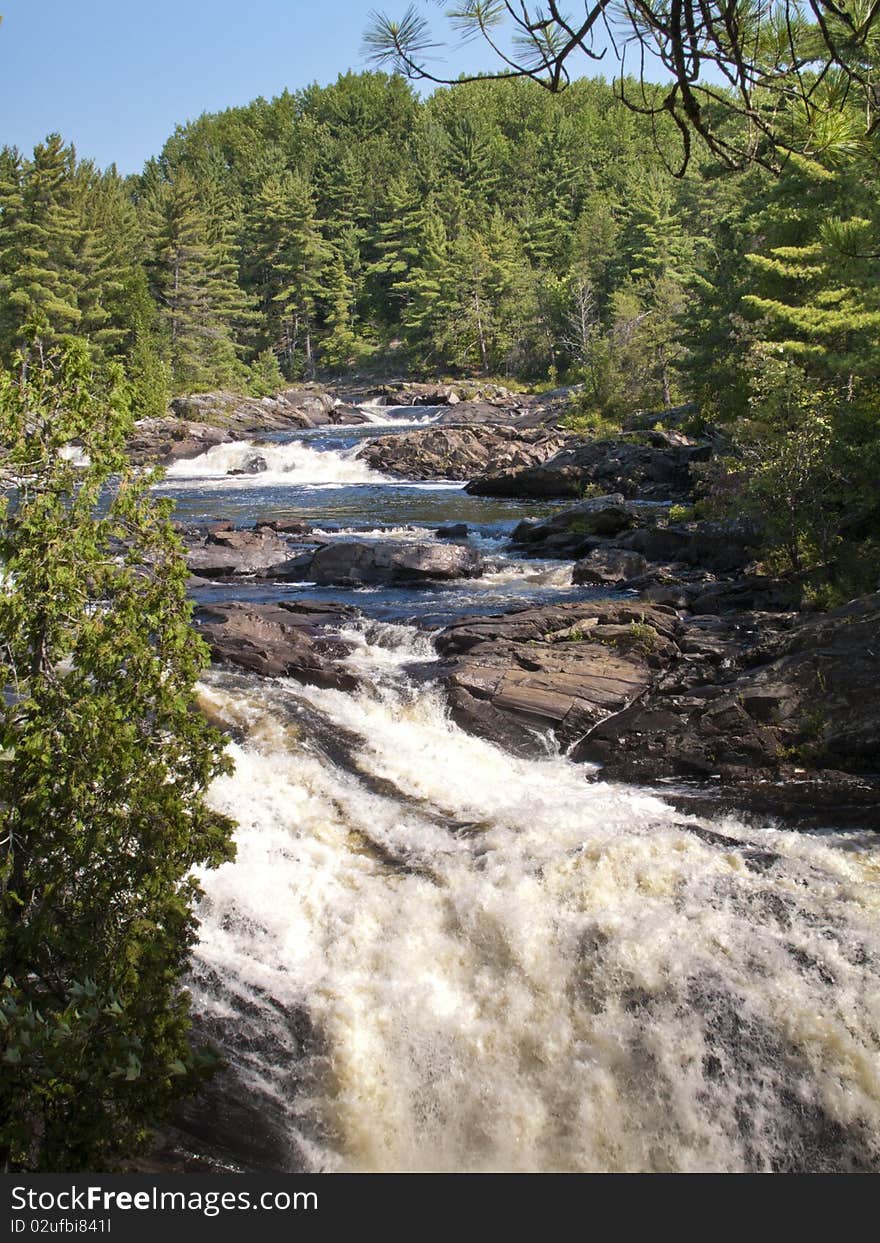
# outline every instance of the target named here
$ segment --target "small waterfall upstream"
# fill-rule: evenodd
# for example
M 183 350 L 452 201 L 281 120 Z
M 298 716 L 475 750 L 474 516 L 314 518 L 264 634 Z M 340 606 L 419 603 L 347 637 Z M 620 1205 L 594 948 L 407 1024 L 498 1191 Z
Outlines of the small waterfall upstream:
M 194 458 L 175 462 L 167 469 L 166 486 L 191 486 L 193 480 L 197 480 L 201 488 L 212 487 L 252 485 L 262 488 L 275 484 L 320 486 L 354 484 L 375 484 L 387 481 L 387 477 L 357 459 L 358 446 L 341 450 L 317 449 L 298 440 L 293 442 L 265 443 L 242 441 L 220 444 Z M 261 462 L 260 468 L 248 474 L 232 474 L 236 471 L 245 471 L 255 458 Z
M 549 749 L 544 760 L 520 760 L 460 731 L 447 717 L 439 690 L 417 674 L 433 654 L 429 638 L 411 626 L 365 622 L 346 636 L 356 645 L 348 663 L 365 678 L 353 694 L 213 670 L 202 686 L 203 705 L 230 731 L 235 772 L 212 787 L 212 804 L 239 820 L 237 861 L 203 877 L 202 928 L 190 980 L 199 1027 L 221 1047 L 231 1064 L 213 1087 L 211 1134 L 247 1167 L 320 1171 L 695 1171 L 876 1169 L 880 1163 L 880 867 L 874 839 L 863 833 L 798 833 L 679 815 L 654 795 L 604 783 Z

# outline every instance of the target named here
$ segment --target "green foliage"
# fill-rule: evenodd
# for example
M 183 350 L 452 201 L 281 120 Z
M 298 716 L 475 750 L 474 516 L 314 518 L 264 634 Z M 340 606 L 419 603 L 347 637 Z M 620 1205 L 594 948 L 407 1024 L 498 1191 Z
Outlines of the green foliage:
M 797 572 L 820 568 L 832 573 L 848 511 L 855 513 L 861 501 L 871 505 L 872 486 L 869 475 L 853 461 L 847 447 L 854 415 L 844 389 L 820 388 L 777 347 L 754 347 L 748 417 L 739 421 L 733 432 L 737 466 L 746 467 L 747 479 L 735 506 L 757 517 L 765 529 L 768 555 L 777 558 L 782 568 Z
M 279 365 L 277 356 L 272 349 L 264 349 L 257 357 L 251 365 L 249 374 L 248 387 L 249 393 L 255 397 L 274 396 L 285 388 L 285 379 Z
M 7 494 L 1 514 L 0 679 L 7 692 L 0 713 L 0 801 L 4 828 L 0 859 L 0 954 L 7 977 L 0 991 L 0 1038 L 5 1071 L 0 1084 L 0 1153 L 13 1169 L 95 1169 L 137 1146 L 150 1123 L 166 1115 L 177 1097 L 197 1084 L 207 1064 L 188 1047 L 187 1001 L 178 983 L 195 937 L 196 866 L 215 866 L 231 856 L 230 823 L 207 808 L 203 795 L 212 778 L 227 768 L 219 736 L 194 708 L 194 682 L 206 662 L 206 649 L 190 628 L 186 565 L 164 503 L 152 499 L 148 477 L 130 469 L 123 448 L 131 426 L 130 391 L 118 366 L 94 369 L 86 342 L 70 340 L 53 350 L 32 339 L 13 371 L 0 372 L 0 465 Z
M 609 418 L 596 410 L 592 403 L 592 393 L 582 392 L 573 396 L 569 409 L 560 420 L 560 424 L 564 429 L 598 439 L 609 438 L 619 434 L 621 427 L 620 419 Z

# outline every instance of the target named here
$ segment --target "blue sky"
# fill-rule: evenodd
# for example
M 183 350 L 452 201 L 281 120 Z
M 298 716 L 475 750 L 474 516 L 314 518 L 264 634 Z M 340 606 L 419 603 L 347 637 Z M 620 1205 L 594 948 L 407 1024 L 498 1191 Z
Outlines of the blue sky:
M 361 41 L 371 10 L 378 8 L 398 16 L 406 9 L 406 0 L 203 0 L 0 0 L 0 145 L 12 144 L 27 152 L 54 129 L 76 145 L 79 156 L 93 158 L 103 167 L 114 161 L 122 173 L 139 171 L 148 157 L 158 153 L 174 126 L 198 115 L 309 84 L 332 82 L 341 71 L 366 68 Z M 455 71 L 488 68 L 491 62 L 476 44 L 456 56 Z

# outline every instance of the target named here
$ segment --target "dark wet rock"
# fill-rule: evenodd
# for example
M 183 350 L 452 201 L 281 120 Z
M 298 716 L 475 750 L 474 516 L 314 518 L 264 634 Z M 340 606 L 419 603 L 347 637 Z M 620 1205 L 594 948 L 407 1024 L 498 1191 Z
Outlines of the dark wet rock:
M 686 446 L 662 449 L 619 441 L 579 441 L 536 465 L 492 463 L 492 469 L 471 482 L 467 490 L 477 495 L 548 498 L 581 496 L 587 488 L 600 487 L 610 492 L 618 492 L 628 499 L 682 500 L 690 498 L 693 485 L 690 470 L 692 463 L 705 460 L 712 454 L 709 445 Z
M 246 460 L 241 467 L 229 470 L 227 474 L 231 476 L 246 475 L 252 475 L 262 473 L 268 470 L 268 464 L 265 458 L 259 454 L 255 454 Z
M 483 571 L 483 560 L 472 548 L 454 543 L 444 544 L 410 541 L 393 541 L 377 540 L 367 542 L 335 541 L 318 550 L 311 563 L 309 574 L 311 579 L 321 585 L 334 584 L 350 586 L 390 583 L 408 584 L 434 580 L 447 580 L 478 577 Z
M 456 523 L 450 525 L 441 527 L 436 530 L 436 536 L 441 539 L 451 539 L 453 540 L 467 538 L 468 534 L 468 526 L 464 523 Z
M 571 749 L 572 758 L 601 765 L 603 778 L 649 784 L 662 780 L 711 780 L 712 798 L 736 807 L 791 813 L 796 807 L 829 823 L 858 823 L 880 828 L 880 701 L 873 691 L 880 683 L 880 594 L 822 616 L 765 613 L 680 617 L 672 607 L 616 602 L 588 602 L 517 611 L 495 617 L 463 619 L 436 638 L 453 715 L 461 726 L 522 751 L 529 743 L 529 732 L 549 731 Z
M 574 564 L 571 581 L 575 584 L 618 584 L 632 580 L 645 573 L 647 562 L 645 558 L 637 553 L 625 550 L 610 548 L 598 548 Z
M 372 468 L 391 475 L 416 479 L 442 478 L 467 480 L 496 464 L 518 467 L 541 461 L 553 455 L 567 439 L 566 435 L 541 429 L 521 432 L 509 426 L 482 425 L 468 426 L 431 426 L 399 434 L 382 436 L 368 442 L 358 456 Z
M 187 564 L 191 573 L 199 577 L 214 578 L 247 575 L 294 581 L 303 579 L 311 561 L 311 554 L 301 556 L 273 530 L 263 527 L 255 529 L 213 529 L 204 537 L 190 544 L 187 553 Z
M 354 689 L 358 683 L 355 675 L 338 663 L 350 652 L 350 647 L 331 632 L 345 623 L 355 611 L 340 605 L 307 605 L 286 603 L 258 605 L 232 602 L 198 608 L 194 619 L 198 631 L 208 644 L 215 661 L 234 665 L 267 676 L 291 676 L 306 684 L 345 690 Z

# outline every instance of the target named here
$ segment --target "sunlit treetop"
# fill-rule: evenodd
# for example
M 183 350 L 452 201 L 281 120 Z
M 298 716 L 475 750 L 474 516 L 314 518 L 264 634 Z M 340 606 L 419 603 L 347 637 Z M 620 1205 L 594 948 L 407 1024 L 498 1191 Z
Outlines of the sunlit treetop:
M 847 151 L 873 144 L 880 117 L 880 0 L 587 0 L 572 14 L 553 1 L 532 6 L 519 0 L 463 0 L 445 12 L 447 38 L 438 37 L 427 16 L 412 3 L 400 20 L 374 12 L 364 40 L 369 57 L 411 78 L 446 84 L 469 79 L 443 72 L 442 66 L 462 43 L 482 38 L 498 64 L 483 77 L 530 79 L 555 92 L 565 87 L 583 55 L 590 61 L 613 65 L 617 92 L 630 109 L 676 127 L 682 142 L 681 173 L 688 166 L 694 136 L 702 140 L 713 154 L 730 168 L 756 162 L 775 168 L 783 152 L 797 150 L 813 155 Z

